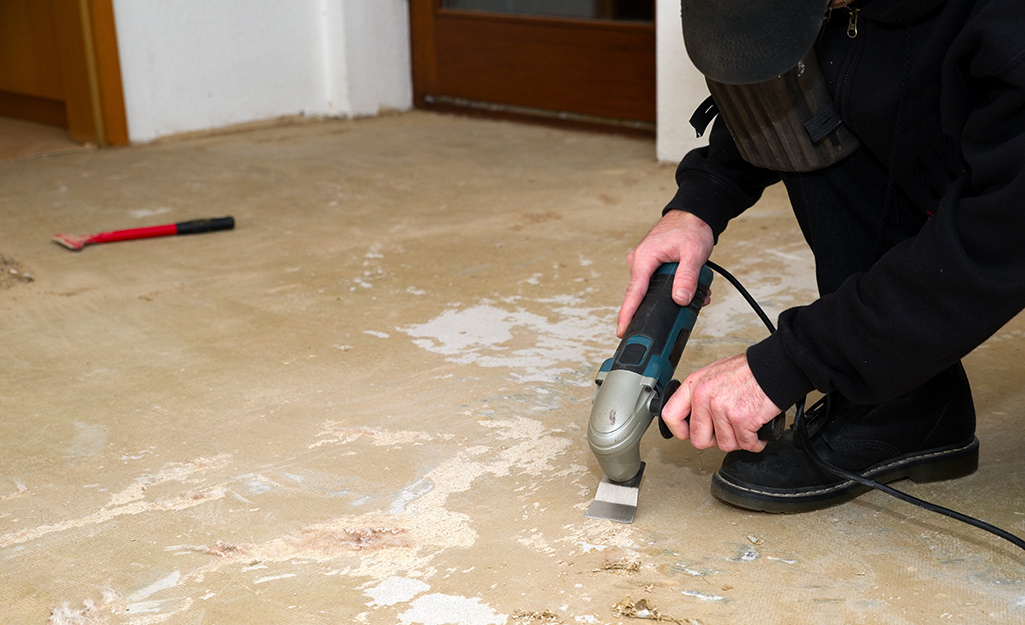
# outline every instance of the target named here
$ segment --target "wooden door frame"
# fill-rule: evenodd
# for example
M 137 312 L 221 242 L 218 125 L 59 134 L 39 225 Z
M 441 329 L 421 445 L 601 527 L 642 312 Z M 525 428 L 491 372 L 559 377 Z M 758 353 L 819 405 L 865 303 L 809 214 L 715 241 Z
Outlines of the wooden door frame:
M 599 125 L 619 125 L 653 133 L 655 120 L 655 24 L 536 17 L 441 9 L 441 0 L 410 0 L 411 53 L 414 106 L 420 108 L 482 112 L 509 117 L 549 116 L 554 119 L 582 122 L 586 125 L 589 119 Z M 569 97 L 560 98 L 567 107 L 544 110 L 523 103 L 531 97 L 518 101 L 514 93 L 498 102 L 476 94 L 453 93 L 452 82 L 446 74 L 452 71 L 452 65 L 438 68 L 438 57 L 447 52 L 444 43 L 435 39 L 439 31 L 466 37 L 477 36 L 465 24 L 472 23 L 487 34 L 502 37 L 518 29 L 540 28 L 563 39 L 562 47 L 552 46 L 550 50 L 573 54 L 575 42 L 582 39 L 584 32 L 595 33 L 605 45 L 638 59 L 637 74 L 623 92 L 650 90 L 650 99 L 643 106 L 623 101 L 629 98 L 610 90 L 608 101 L 597 107 L 592 101 L 569 102 Z M 544 42 L 526 42 L 535 53 L 545 54 Z M 651 52 L 640 53 L 636 43 L 638 37 L 645 38 Z M 585 114 L 574 115 L 574 108 L 586 109 Z M 525 67 L 511 67 L 511 71 L 526 72 Z M 449 61 L 454 60 L 449 49 Z
M 47 0 L 52 11 L 54 36 L 62 91 L 58 99 L 5 91 L 0 92 L 0 114 L 65 127 L 74 141 L 105 146 L 124 145 L 129 142 L 113 5 L 113 0 Z
M 113 5 L 113 0 L 57 0 L 61 16 L 58 23 L 59 32 L 67 43 L 62 45 L 62 66 L 65 70 L 65 92 L 69 132 L 74 140 L 102 145 L 124 145 L 129 142 Z

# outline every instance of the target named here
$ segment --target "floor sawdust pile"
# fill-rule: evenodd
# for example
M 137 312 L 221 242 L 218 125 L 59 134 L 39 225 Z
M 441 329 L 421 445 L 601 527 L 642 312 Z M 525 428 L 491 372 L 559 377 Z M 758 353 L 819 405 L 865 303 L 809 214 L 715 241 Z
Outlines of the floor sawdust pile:
M 14 259 L 0 253 L 0 289 L 7 289 L 19 284 L 34 282 L 33 276 L 24 269 L 19 262 Z

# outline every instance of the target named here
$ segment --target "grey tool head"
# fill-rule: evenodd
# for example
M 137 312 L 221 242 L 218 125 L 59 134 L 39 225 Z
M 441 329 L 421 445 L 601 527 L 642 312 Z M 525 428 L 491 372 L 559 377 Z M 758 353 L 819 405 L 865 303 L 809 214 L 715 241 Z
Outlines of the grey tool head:
M 649 408 L 652 398 L 658 394 L 654 390 L 656 380 L 625 370 L 615 370 L 600 378 L 601 382 L 595 394 L 587 434 L 590 446 L 605 474 L 614 482 L 623 482 L 629 480 L 637 473 L 641 463 L 639 448 L 640 441 L 651 422 L 652 416 Z

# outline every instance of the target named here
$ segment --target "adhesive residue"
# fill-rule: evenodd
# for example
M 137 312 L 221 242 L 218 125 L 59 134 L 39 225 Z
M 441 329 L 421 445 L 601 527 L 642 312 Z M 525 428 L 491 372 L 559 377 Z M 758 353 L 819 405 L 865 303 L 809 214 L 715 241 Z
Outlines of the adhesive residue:
M 390 446 L 408 444 L 420 445 L 439 438 L 443 440 L 451 439 L 453 435 L 437 434 L 415 431 L 387 430 L 380 428 L 361 426 L 351 426 L 339 421 L 328 420 L 321 426 L 321 430 L 317 435 L 318 440 L 307 447 L 311 449 L 325 445 L 344 445 L 365 437 L 376 446 Z
M 377 585 L 363 592 L 372 599 L 367 605 L 374 606 L 390 606 L 399 603 L 406 603 L 430 589 L 429 585 L 419 580 L 395 576 L 392 576 L 384 580 Z
M 401 622 L 412 624 L 451 624 L 486 625 L 507 621 L 479 599 L 425 593 L 431 589 L 423 582 L 437 573 L 432 561 L 450 548 L 469 549 L 478 540 L 469 515 L 445 508 L 451 495 L 470 489 L 477 479 L 484 476 L 533 475 L 550 479 L 585 470 L 578 466 L 552 466 L 573 441 L 553 434 L 542 422 L 521 417 L 507 420 L 493 419 L 474 421 L 503 443 L 500 452 L 485 444 L 466 447 L 396 492 L 389 510 L 331 518 L 261 542 L 241 543 L 216 540 L 208 544 L 167 546 L 165 550 L 180 556 L 207 554 L 209 559 L 204 565 L 169 575 L 164 571 L 159 580 L 134 593 L 126 593 L 133 612 L 159 618 L 186 609 L 188 603 L 210 591 L 196 586 L 210 573 L 230 566 L 250 584 L 284 584 L 303 573 L 292 568 L 297 563 L 332 563 L 318 569 L 322 575 L 342 575 L 383 580 L 366 593 L 376 604 L 409 603 Z M 226 456 L 166 465 L 158 473 L 145 475 L 111 498 L 112 506 L 81 518 L 0 537 L 0 546 L 23 543 L 52 532 L 106 522 L 121 515 L 181 510 L 214 500 L 261 477 L 252 473 L 151 501 L 146 487 L 158 483 L 199 481 L 197 473 L 229 464 Z M 345 427 L 335 422 L 326 424 L 319 438 L 321 444 L 347 444 L 359 439 L 372 444 L 420 444 L 438 435 Z M 93 603 L 60 611 L 65 621 L 111 607 Z M 174 588 L 190 597 L 166 598 L 156 593 Z
M 423 349 L 446 356 L 452 362 L 490 367 L 507 367 L 518 371 L 513 376 L 521 382 L 556 382 L 575 371 L 582 365 L 594 362 L 597 358 L 597 347 L 588 348 L 596 337 L 607 336 L 614 340 L 613 308 L 583 308 L 578 298 L 564 297 L 533 302 L 550 308 L 546 316 L 507 303 L 500 304 L 488 301 L 466 308 L 450 308 L 428 322 L 399 329 L 414 338 L 414 343 Z
M 188 491 L 154 501 L 143 500 L 147 486 L 168 481 L 188 482 L 194 473 L 221 467 L 227 465 L 227 456 L 223 455 L 210 458 L 200 458 L 188 463 L 171 463 L 155 475 L 139 477 L 133 484 L 113 496 L 107 505 L 96 512 L 80 517 L 0 535 L 0 548 L 28 542 L 49 534 L 75 528 L 104 523 L 120 516 L 135 515 L 146 512 L 164 512 L 184 510 L 224 497 L 228 491 L 227 485 L 219 484 L 193 491 Z
M 481 604 L 479 598 L 470 598 L 440 594 L 431 594 L 419 598 L 412 602 L 410 609 L 398 616 L 402 624 L 441 625 L 504 625 L 508 619 L 507 615 L 497 613 L 486 604 Z

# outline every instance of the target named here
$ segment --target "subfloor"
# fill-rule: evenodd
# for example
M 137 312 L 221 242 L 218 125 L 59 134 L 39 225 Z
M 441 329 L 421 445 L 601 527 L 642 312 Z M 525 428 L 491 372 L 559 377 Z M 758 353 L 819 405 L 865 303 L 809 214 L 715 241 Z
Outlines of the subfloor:
M 1004 623 L 1025 621 L 1024 554 L 998 538 L 875 493 L 825 511 L 789 516 L 748 513 L 717 503 L 707 489 L 722 456 L 648 433 L 642 448 L 647 465 L 636 521 L 630 526 L 583 517 L 602 475 L 584 439 L 595 373 L 615 347 L 614 318 L 626 281 L 625 255 L 654 221 L 674 188 L 672 167 L 655 163 L 652 141 L 418 113 L 361 120 L 305 123 L 0 163 L 0 612 L 2 623 L 106 624 L 339 623 L 459 625 L 566 623 L 641 623 L 640 617 L 676 623 Z M 978 473 L 955 482 L 901 487 L 1021 534 L 1025 532 L 1022 354 L 1025 321 L 1017 319 L 966 360 L 978 404 L 982 460 Z M 772 315 L 814 297 L 811 262 L 776 187 L 722 238 L 714 258 L 746 282 Z M 720 280 L 684 354 L 681 371 L 741 351 L 765 332 L 734 290 Z M 235 231 L 92 246 L 74 253 L 50 241 L 55 232 L 85 233 L 223 215 L 237 218 Z

